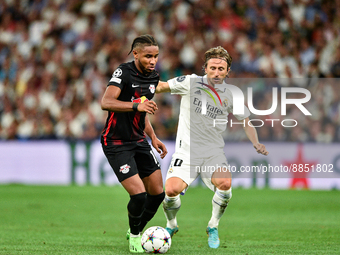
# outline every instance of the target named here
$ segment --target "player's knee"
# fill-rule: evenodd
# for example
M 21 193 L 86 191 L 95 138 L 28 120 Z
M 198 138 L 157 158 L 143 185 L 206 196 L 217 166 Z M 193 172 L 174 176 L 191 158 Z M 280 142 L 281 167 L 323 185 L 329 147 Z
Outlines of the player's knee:
M 130 214 L 134 216 L 140 216 L 144 209 L 144 205 L 146 200 L 146 192 L 145 192 L 134 195 L 130 195 L 130 200 L 127 207 Z
M 177 188 L 172 186 L 168 187 L 170 186 L 166 187 L 166 191 L 165 192 L 168 197 L 174 197 L 179 195 L 181 191 L 182 190 L 180 190 Z
M 216 183 L 216 187 L 220 190 L 229 190 L 231 187 L 231 179 L 227 178 L 223 179 L 218 180 L 217 185 Z
M 179 185 L 167 184 L 169 185 L 165 185 L 165 194 L 169 197 L 175 197 L 179 195 L 183 190 L 183 188 Z
M 174 197 L 179 195 L 187 186 L 187 185 L 185 182 L 178 178 L 171 178 L 167 180 L 165 186 L 165 192 L 168 197 Z

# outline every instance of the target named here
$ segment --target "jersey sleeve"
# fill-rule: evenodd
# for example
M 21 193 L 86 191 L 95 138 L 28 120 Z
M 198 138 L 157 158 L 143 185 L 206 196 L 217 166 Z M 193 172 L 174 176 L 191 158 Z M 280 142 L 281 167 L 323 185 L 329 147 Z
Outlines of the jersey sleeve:
M 184 95 L 188 94 L 190 90 L 190 77 L 191 79 L 192 75 L 184 75 L 186 76 L 182 76 L 171 79 L 167 81 L 169 85 L 171 92 L 171 94 Z
M 107 86 L 109 86 L 111 85 L 119 87 L 122 90 L 125 84 L 128 82 L 129 76 L 128 70 L 122 66 L 119 66 L 113 73 L 111 78 Z

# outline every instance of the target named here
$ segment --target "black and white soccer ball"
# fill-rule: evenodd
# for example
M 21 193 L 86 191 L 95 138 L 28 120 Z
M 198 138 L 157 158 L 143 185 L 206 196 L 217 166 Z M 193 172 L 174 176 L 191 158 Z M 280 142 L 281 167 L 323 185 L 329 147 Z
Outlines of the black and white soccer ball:
M 171 245 L 171 238 L 167 230 L 162 227 L 158 226 L 154 226 L 149 228 L 144 232 L 142 236 L 141 241 L 142 246 L 146 253 L 162 253 L 160 254 L 166 253 L 169 249 Z

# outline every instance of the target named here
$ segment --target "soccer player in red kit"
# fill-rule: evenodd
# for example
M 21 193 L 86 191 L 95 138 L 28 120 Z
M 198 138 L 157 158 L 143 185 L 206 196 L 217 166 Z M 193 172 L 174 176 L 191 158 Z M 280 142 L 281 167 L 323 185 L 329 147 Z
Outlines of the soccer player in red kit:
M 163 188 L 163 182 L 159 164 L 149 144 L 146 139 L 145 133 L 148 135 L 154 148 L 160 153 L 161 158 L 164 158 L 167 153 L 166 147 L 156 136 L 148 118 L 147 114 L 153 114 L 158 109 L 156 103 L 150 100 L 153 98 L 159 79 L 159 75 L 155 68 L 158 59 L 159 49 L 157 42 L 151 35 L 142 35 L 134 39 L 132 44 L 130 53 L 133 51 L 134 61 L 121 64 L 113 73 L 102 99 L 101 104 L 102 109 L 108 111 L 108 116 L 101 137 L 102 148 L 118 179 L 130 196 L 130 200 L 127 205 L 130 230 L 128 234 L 130 252 L 134 253 L 143 252 L 141 245 L 141 232 L 147 223 L 155 214 L 165 195 Z

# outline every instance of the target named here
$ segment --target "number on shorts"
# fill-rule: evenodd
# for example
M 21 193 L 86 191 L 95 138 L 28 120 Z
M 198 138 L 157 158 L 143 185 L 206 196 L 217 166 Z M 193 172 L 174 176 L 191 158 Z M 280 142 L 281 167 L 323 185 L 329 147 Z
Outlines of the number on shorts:
M 183 161 L 183 160 L 177 158 L 174 163 L 174 167 L 175 165 L 177 167 L 178 165 L 178 167 L 182 165 Z

